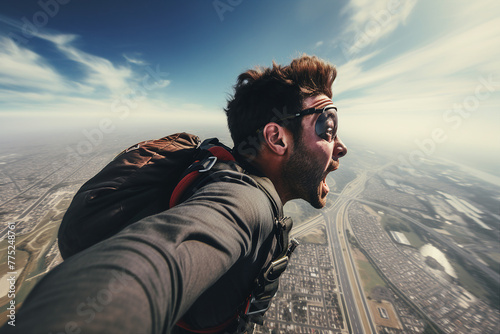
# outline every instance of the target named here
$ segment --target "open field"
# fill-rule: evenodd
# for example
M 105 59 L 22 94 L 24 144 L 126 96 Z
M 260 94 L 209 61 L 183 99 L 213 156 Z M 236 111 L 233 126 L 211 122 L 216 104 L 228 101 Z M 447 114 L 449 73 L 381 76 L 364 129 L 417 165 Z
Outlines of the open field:
M 381 278 L 365 256 L 359 249 L 353 247 L 352 251 L 354 258 L 356 262 L 357 269 L 360 276 L 365 293 L 366 296 L 372 298 L 371 293 L 373 289 L 378 286 L 386 287 L 386 284 L 382 278 Z
M 391 327 L 397 329 L 402 329 L 401 323 L 399 321 L 393 306 L 391 302 L 385 301 L 379 301 L 369 300 L 368 303 L 375 322 L 377 326 Z M 379 309 L 383 309 L 382 313 L 385 311 L 387 315 L 387 319 L 382 317 Z
M 308 232 L 307 234 L 299 238 L 299 241 L 304 243 L 308 243 L 325 245 L 327 242 L 326 233 L 324 224 L 320 224 L 322 225 L 317 226 L 309 231 Z
M 418 249 L 425 245 L 425 242 L 421 240 L 421 239 L 418 235 L 413 228 L 410 223 L 402 221 L 402 220 L 386 214 L 381 215 L 381 223 L 383 227 L 386 231 L 391 230 L 398 231 L 404 234 L 413 247 Z
M 472 276 L 470 271 L 466 268 L 465 268 L 455 260 L 451 258 L 450 262 L 456 273 L 461 286 L 474 295 L 480 299 L 485 300 L 491 298 L 490 294 L 478 280 Z
M 15 265 L 18 276 L 16 282 L 16 291 L 15 295 L 16 307 L 20 306 L 31 290 L 47 271 L 58 263 L 62 261 L 59 255 L 50 257 L 50 264 L 46 257 L 54 246 L 57 236 L 57 232 L 64 213 L 69 203 L 69 199 L 65 199 L 61 197 L 55 207 L 49 210 L 33 230 L 32 232 L 22 235 L 16 237 L 15 244 L 16 248 Z M 8 289 L 4 285 L 0 285 L 0 325 L 6 322 L 6 308 L 10 300 L 7 295 Z M 7 268 L 7 239 L 0 242 L 0 266 Z

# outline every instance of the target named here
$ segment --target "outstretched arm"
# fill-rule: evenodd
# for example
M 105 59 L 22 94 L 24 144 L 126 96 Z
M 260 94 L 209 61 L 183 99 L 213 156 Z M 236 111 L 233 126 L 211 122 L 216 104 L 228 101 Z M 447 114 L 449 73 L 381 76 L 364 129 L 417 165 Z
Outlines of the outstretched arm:
M 212 286 L 237 262 L 255 254 L 255 249 L 268 242 L 272 229 L 272 221 L 262 225 L 262 221 L 273 215 L 268 199 L 255 185 L 252 180 L 239 173 L 237 177 L 228 176 L 205 186 L 184 203 L 176 207 L 133 224 L 114 236 L 70 258 L 44 277 L 34 289 L 18 312 L 15 327 L 4 325 L 0 333 L 167 333 L 203 292 Z

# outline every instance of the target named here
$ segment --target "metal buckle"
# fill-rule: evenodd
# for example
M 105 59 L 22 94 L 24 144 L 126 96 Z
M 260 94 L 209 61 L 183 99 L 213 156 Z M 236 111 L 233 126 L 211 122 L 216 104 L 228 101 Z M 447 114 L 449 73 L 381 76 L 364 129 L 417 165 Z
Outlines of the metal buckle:
M 272 298 L 269 299 L 264 301 L 260 301 L 256 302 L 256 298 L 252 295 L 247 311 L 246 310 L 245 315 L 252 315 L 260 313 L 265 313 L 269 308 L 270 307 Z M 252 307 L 253 305 L 254 309 L 252 311 Z
M 209 171 L 214 165 L 217 160 L 217 157 L 215 156 L 209 156 L 207 160 L 209 161 L 208 166 L 204 168 L 197 171 L 201 173 Z
M 272 282 L 276 280 L 280 277 L 280 276 L 286 269 L 288 265 L 289 260 L 288 256 L 284 256 L 284 257 L 278 259 L 272 262 L 271 263 L 269 267 L 266 271 L 263 276 L 267 282 Z

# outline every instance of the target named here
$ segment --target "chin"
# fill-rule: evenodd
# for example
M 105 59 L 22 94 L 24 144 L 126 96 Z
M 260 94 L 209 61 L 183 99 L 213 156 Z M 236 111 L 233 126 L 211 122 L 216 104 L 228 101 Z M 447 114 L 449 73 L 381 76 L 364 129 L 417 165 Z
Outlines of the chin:
M 320 191 L 317 195 L 310 199 L 312 200 L 308 201 L 311 205 L 312 206 L 317 209 L 321 209 L 321 208 L 325 207 L 326 203 L 326 195 L 322 196 Z
M 314 206 L 314 208 L 319 209 L 321 209 L 325 207 L 326 203 L 325 202 L 321 202 L 316 206 Z

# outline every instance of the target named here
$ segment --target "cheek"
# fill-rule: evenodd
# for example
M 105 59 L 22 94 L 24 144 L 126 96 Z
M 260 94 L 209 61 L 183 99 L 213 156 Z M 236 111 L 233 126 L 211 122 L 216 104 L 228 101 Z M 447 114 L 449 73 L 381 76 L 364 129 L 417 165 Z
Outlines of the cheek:
M 303 131 L 302 129 L 303 148 L 307 150 L 311 159 L 321 168 L 326 169 L 329 165 L 332 158 L 333 150 L 333 143 L 329 143 L 321 139 L 316 135 L 315 130 L 315 125 L 316 117 L 313 117 L 313 115 L 308 115 L 303 120 Z
M 315 155 L 319 158 L 317 158 L 319 165 L 326 169 L 329 165 L 332 158 L 332 154 L 333 150 L 328 143 L 322 140 L 321 142 L 317 142 L 317 143 L 314 148 Z

